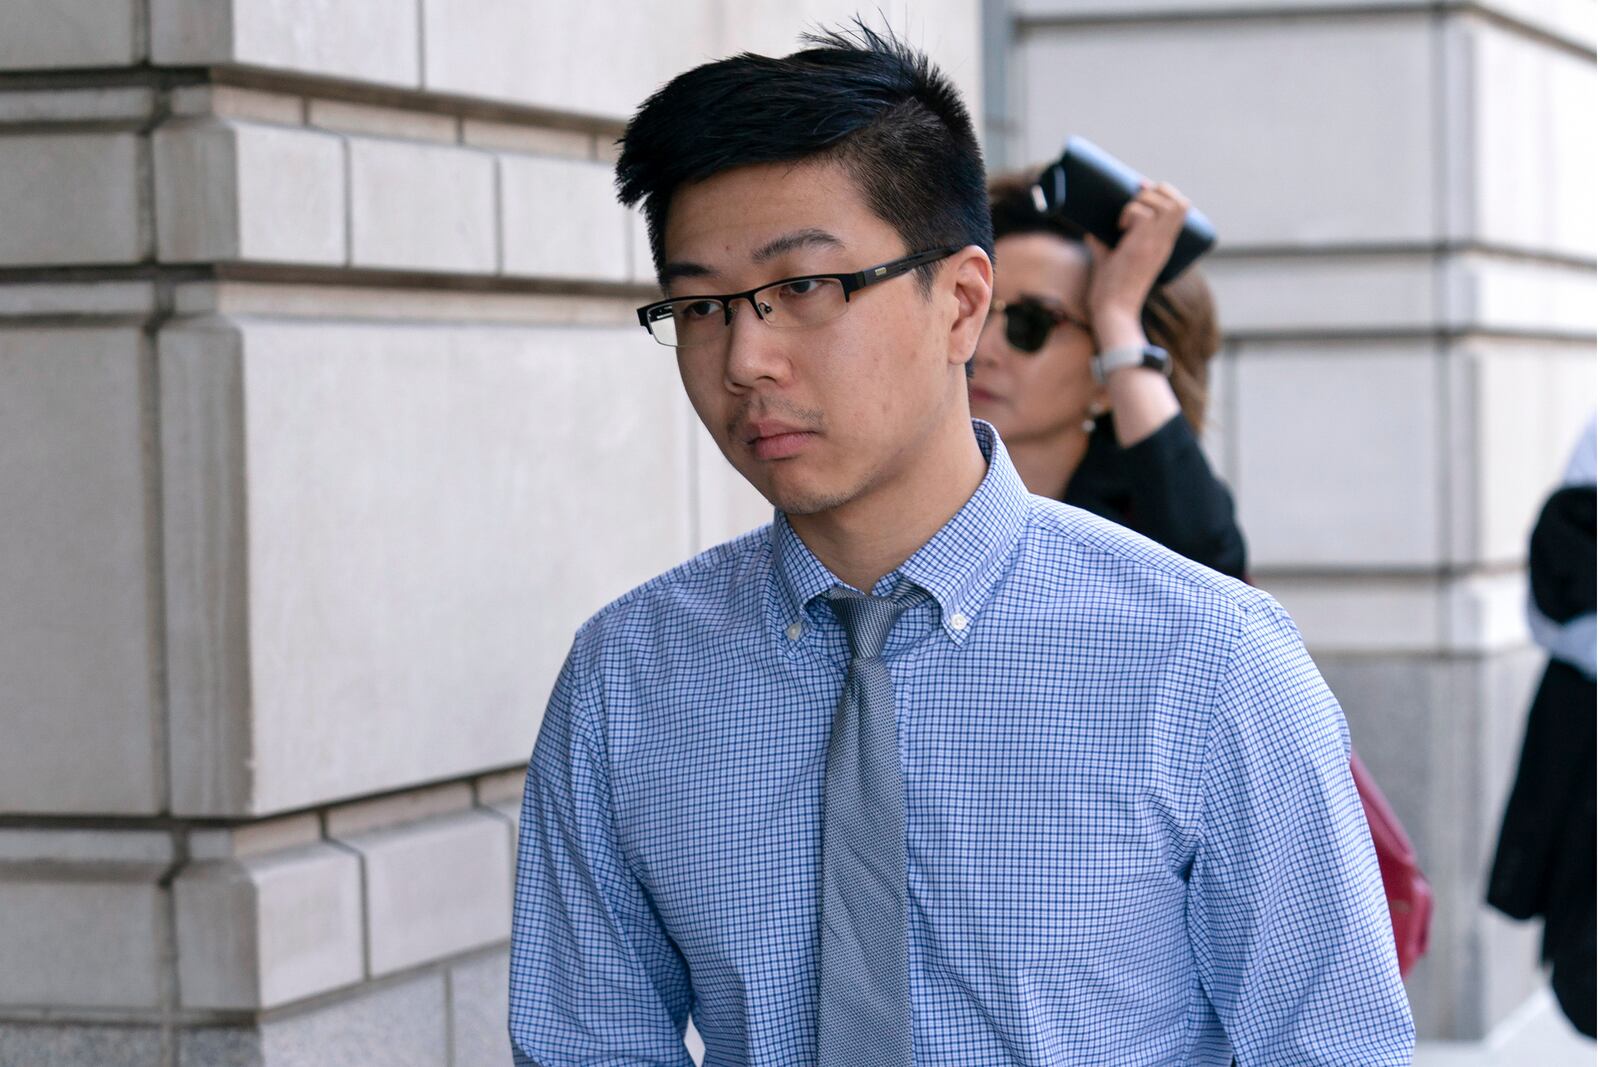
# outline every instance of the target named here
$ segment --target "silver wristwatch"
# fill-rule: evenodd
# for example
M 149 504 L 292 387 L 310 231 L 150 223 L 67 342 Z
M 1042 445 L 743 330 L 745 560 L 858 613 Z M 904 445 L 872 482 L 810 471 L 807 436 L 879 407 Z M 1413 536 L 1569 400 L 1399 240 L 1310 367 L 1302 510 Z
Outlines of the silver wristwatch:
M 1171 360 L 1167 351 L 1155 345 L 1146 344 L 1120 347 L 1097 353 L 1092 358 L 1092 368 L 1096 381 L 1104 385 L 1113 371 L 1126 367 L 1142 366 L 1159 371 L 1164 374 L 1170 374 Z

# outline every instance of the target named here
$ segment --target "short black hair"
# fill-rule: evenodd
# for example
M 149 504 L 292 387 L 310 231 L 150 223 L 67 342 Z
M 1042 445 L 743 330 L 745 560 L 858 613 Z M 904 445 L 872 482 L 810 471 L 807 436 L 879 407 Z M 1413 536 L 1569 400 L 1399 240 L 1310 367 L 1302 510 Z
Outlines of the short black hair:
M 615 176 L 621 202 L 630 207 L 643 200 L 656 274 L 663 272 L 666 219 L 671 198 L 679 187 L 739 166 L 788 162 L 838 162 L 857 183 L 873 213 L 895 228 L 911 253 L 935 247 L 977 245 L 993 258 L 993 239 L 982 158 L 969 113 L 951 82 L 924 56 L 886 31 L 877 33 L 859 19 L 849 29 L 808 34 L 802 39 L 813 47 L 779 59 L 747 53 L 697 67 L 678 76 L 646 100 L 625 129 Z M 916 271 L 924 293 L 929 292 L 936 264 Z

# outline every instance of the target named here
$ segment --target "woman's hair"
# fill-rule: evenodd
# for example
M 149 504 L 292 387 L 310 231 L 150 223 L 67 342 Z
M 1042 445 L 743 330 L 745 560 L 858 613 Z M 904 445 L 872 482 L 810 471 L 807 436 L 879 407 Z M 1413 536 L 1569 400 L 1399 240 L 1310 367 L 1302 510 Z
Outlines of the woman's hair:
M 1208 397 L 1208 363 L 1221 344 L 1211 289 L 1197 268 L 1191 267 L 1172 281 L 1151 291 L 1141 312 L 1142 327 L 1151 342 L 1167 350 L 1172 358 L 1171 383 L 1183 414 L 1197 435 L 1203 430 Z M 1036 233 L 1052 234 L 1074 244 L 1085 245 L 1083 229 L 1068 221 L 1038 212 L 1030 191 L 1042 166 L 1029 171 L 1005 173 L 990 180 L 989 188 L 995 241 L 1007 236 Z

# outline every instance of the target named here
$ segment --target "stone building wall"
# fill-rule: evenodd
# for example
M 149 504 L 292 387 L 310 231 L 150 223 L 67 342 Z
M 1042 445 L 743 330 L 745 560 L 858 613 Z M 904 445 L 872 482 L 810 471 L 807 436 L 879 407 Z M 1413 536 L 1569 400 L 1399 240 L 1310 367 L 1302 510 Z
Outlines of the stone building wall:
M 469 1067 L 508 1062 L 504 993 L 515 825 L 522 772 L 550 686 L 576 626 L 607 600 L 702 548 L 766 520 L 768 507 L 726 467 L 682 397 L 671 355 L 639 331 L 631 309 L 655 295 L 642 224 L 612 197 L 613 141 L 636 104 L 678 70 L 741 49 L 787 53 L 807 25 L 839 22 L 853 3 L 695 0 L 553 4 L 492 0 L 9 0 L 0 5 L 0 884 L 0 1064 L 192 1067 L 367 1064 Z M 980 48 L 976 0 L 943 0 L 890 14 L 975 96 Z
M 1349 717 L 1356 746 L 1412 834 L 1438 897 L 1431 950 L 1408 984 L 1422 1038 L 1482 1039 L 1536 987 L 1534 930 L 1502 920 L 1481 904 L 1487 865 L 1541 657 L 1530 650 L 1524 614 L 1526 537 L 1595 401 L 1595 264 L 1597 167 L 1594 3 L 1589 0 L 1377 0 L 1014 0 L 1007 8 L 1007 69 L 990 73 L 991 160 L 1016 165 L 1053 158 L 1068 133 L 1082 133 L 1149 174 L 1176 182 L 1218 226 L 1220 248 L 1205 261 L 1227 341 L 1215 365 L 1209 450 L 1235 491 L 1255 580 L 1286 604 Z

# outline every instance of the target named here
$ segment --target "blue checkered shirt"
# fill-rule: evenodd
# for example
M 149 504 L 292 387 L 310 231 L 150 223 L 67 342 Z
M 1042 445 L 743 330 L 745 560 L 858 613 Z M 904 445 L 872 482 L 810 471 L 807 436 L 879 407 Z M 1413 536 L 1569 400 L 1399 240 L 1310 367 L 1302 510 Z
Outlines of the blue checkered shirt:
M 1119 526 L 1027 492 L 990 426 L 974 423 L 990 467 L 977 493 L 926 545 L 871 591 L 883 595 L 904 577 L 933 595 L 897 622 L 884 653 L 896 692 L 906 811 L 909 973 L 916 1065 L 1221 1065 L 1408 1065 L 1414 1036 L 1372 844 L 1350 774 L 1347 727 L 1288 616 L 1269 596 L 1190 562 Z M 713 549 L 613 602 L 580 629 L 552 696 L 529 767 L 521 825 L 511 962 L 510 1033 L 519 1065 L 690 1065 L 682 1036 L 691 1010 L 711 1067 L 815 1064 L 819 877 L 825 751 L 848 657 L 843 631 L 819 595 L 838 583 L 779 514 L 773 524 Z

